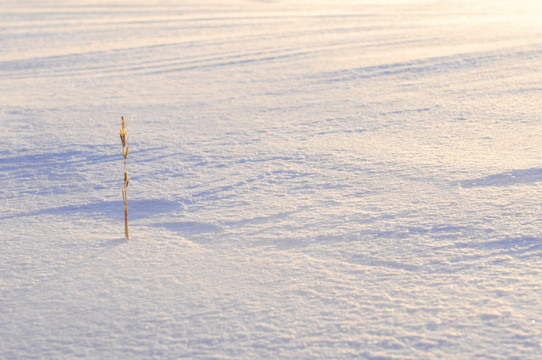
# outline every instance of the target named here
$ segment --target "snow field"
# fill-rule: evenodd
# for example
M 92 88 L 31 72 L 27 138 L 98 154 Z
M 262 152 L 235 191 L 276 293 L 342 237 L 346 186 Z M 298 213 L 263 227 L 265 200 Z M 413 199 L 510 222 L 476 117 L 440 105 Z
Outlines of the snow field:
M 535 1 L 455 2 L 392 1 L 272 2 L 259 1 L 162 3 L 136 2 L 7 2 L 0 6 L 0 92 L 4 100 L 0 106 L 0 358 L 150 358 L 233 359 L 275 358 L 456 359 L 537 359 L 542 351 L 541 271 L 540 140 L 541 47 L 540 6 Z M 131 239 L 123 241 L 122 156 L 118 132 L 121 114 L 128 120 L 130 187 L 128 191 Z

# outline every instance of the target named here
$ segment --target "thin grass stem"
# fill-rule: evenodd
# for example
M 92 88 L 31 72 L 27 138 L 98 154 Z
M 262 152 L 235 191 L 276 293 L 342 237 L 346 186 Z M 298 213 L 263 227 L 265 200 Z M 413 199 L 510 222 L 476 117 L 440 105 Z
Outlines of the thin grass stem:
M 127 137 L 126 135 L 127 131 L 126 127 L 126 123 L 123 116 L 121 116 L 121 123 L 120 136 L 122 144 L 123 149 L 124 165 L 124 182 L 122 194 L 124 206 L 125 224 L 125 237 L 129 240 L 128 216 L 127 194 L 127 190 L 129 182 L 129 177 L 127 171 L 127 159 L 129 150 L 129 146 L 127 144 Z

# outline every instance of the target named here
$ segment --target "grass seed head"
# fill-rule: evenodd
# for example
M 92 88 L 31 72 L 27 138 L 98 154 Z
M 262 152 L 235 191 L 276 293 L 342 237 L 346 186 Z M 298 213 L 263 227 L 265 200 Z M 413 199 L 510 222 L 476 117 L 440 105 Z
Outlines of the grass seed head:
M 120 136 L 122 144 L 123 149 L 124 165 L 124 185 L 122 193 L 123 200 L 124 204 L 125 220 L 125 234 L 126 238 L 129 238 L 128 221 L 128 217 L 127 194 L 127 188 L 129 183 L 129 179 L 128 174 L 126 168 L 127 158 L 129 150 L 127 144 L 126 133 L 127 135 L 126 123 L 123 116 L 121 116 L 121 123 Z

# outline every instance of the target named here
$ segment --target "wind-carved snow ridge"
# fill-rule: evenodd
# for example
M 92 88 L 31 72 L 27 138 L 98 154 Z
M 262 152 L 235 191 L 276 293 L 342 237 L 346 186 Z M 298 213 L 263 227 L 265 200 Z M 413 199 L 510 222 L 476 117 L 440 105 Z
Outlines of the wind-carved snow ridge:
M 404 62 L 397 62 L 381 65 L 357 68 L 322 74 L 322 78 L 327 79 L 331 82 L 340 82 L 367 79 L 378 77 L 398 76 L 407 79 L 415 79 L 422 78 L 429 75 L 434 76 L 443 73 L 463 72 L 469 70 L 483 69 L 497 62 L 507 62 L 529 60 L 540 55 L 542 51 L 539 46 L 535 46 L 529 50 L 523 49 L 517 51 L 513 48 L 505 50 L 501 49 L 491 52 L 483 52 L 463 53 L 431 58 L 425 58 Z
M 184 1 L 112 0 L 49 2 L 4 0 L 0 6 L 0 311 L 0 358 L 234 359 L 539 359 L 542 352 L 542 212 L 540 191 L 542 176 L 540 118 L 542 83 L 541 8 L 540 1 L 428 1 L 408 0 Z M 128 211 L 131 239 L 124 239 L 122 194 L 123 158 L 118 133 L 121 115 L 126 119 L 130 146 Z
M 470 188 L 492 186 L 508 186 L 524 184 L 534 184 L 542 181 L 542 168 L 534 168 L 530 169 L 526 169 L 510 171 L 486 176 L 478 179 L 466 180 L 460 181 L 460 185 L 465 188 Z
M 471 244 L 459 243 L 455 246 L 462 248 L 470 248 L 488 250 L 499 254 L 504 254 L 521 258 L 530 258 L 528 257 L 539 258 L 542 256 L 542 238 L 538 237 L 519 237 L 517 238 L 508 238 L 500 240 L 496 240 L 488 241 L 476 244 Z

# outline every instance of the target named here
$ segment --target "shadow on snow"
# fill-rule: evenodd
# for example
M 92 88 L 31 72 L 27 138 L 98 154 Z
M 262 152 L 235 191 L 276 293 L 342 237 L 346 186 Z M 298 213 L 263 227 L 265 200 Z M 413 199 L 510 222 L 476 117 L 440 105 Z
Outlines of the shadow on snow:
M 21 213 L 13 215 L 2 217 L 0 219 L 5 219 L 21 217 L 47 215 L 61 215 L 72 216 L 75 214 L 84 214 L 88 216 L 110 217 L 120 221 L 124 219 L 124 206 L 122 201 L 102 201 L 80 205 L 72 205 L 48 208 L 32 212 Z M 182 207 L 178 202 L 162 199 L 151 199 L 147 200 L 130 200 L 128 205 L 129 207 L 129 219 L 136 220 L 146 218 L 156 214 L 174 211 Z

